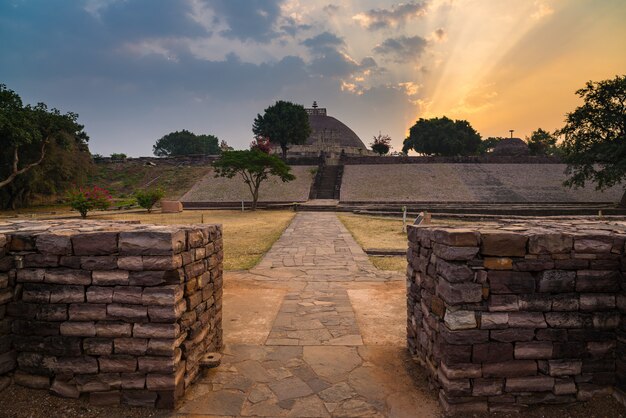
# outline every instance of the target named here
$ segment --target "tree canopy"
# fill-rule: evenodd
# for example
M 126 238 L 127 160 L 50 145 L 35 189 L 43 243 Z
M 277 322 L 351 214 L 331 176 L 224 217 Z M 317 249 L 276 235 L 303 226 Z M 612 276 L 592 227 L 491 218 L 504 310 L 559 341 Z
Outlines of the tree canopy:
M 289 144 L 304 144 L 311 133 L 311 129 L 306 111 L 302 105 L 280 100 L 270 107 L 266 108 L 263 115 L 258 114 L 253 123 L 252 131 L 256 137 L 260 137 L 269 138 L 271 143 L 280 145 L 282 152 L 283 160 L 286 156 Z
M 91 159 L 87 144 L 89 138 L 84 131 L 84 126 L 77 122 L 78 115 L 70 112 L 65 114 L 54 108 L 50 109 L 42 102 L 34 106 L 24 104 L 17 93 L 0 83 L 0 206 L 14 208 L 28 204 L 35 193 L 50 196 L 65 190 L 72 183 L 78 183 L 84 180 L 91 167 Z
M 528 145 L 531 155 L 555 155 L 559 154 L 559 149 L 557 145 L 557 137 L 546 131 L 540 128 L 536 129 L 538 130 L 533 131 L 531 135 L 527 140 Z
M 382 156 L 390 152 L 391 146 L 390 147 L 391 137 L 388 135 L 379 133 L 379 135 L 373 137 L 373 141 L 370 145 L 372 150 Z
M 443 117 L 427 119 L 420 118 L 410 129 L 409 137 L 404 140 L 403 147 L 403 152 L 407 153 L 411 149 L 420 154 L 444 156 L 471 155 L 476 153 L 481 142 L 481 136 L 473 129 L 468 121 L 462 120 L 452 120 L 444 116 Z
M 565 161 L 568 165 L 567 174 L 571 177 L 564 183 L 569 186 L 583 186 L 587 180 L 595 183 L 598 189 L 602 190 L 621 183 L 626 177 L 626 75 L 597 82 L 589 81 L 584 88 L 577 90 L 576 94 L 582 98 L 584 103 L 566 116 L 566 125 L 556 133 L 565 137 L 561 147 Z M 622 198 L 621 204 L 626 206 L 626 192 Z
M 256 210 L 259 194 L 259 189 L 261 184 L 271 176 L 275 176 L 284 182 L 291 181 L 295 179 L 294 175 L 290 173 L 291 169 L 284 161 L 274 155 L 270 155 L 257 149 L 252 150 L 234 151 L 226 151 L 213 164 L 215 171 L 215 177 L 221 177 L 232 178 L 239 174 L 248 187 L 252 196 L 252 210 Z
M 493 151 L 498 144 L 498 143 L 504 139 L 503 137 L 489 137 L 486 139 L 481 141 L 477 149 L 477 153 L 481 155 L 484 155 L 489 153 Z
M 222 150 L 220 146 L 218 138 L 212 135 L 197 135 L 184 129 L 181 131 L 172 132 L 157 140 L 153 148 L 153 153 L 157 156 L 173 156 L 196 155 L 215 155 L 220 154 Z

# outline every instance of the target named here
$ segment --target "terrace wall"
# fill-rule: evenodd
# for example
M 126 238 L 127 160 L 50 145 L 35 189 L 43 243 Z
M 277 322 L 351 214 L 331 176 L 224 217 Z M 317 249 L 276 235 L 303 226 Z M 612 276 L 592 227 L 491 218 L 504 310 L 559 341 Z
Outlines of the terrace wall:
M 532 404 L 584 401 L 597 394 L 609 394 L 616 385 L 623 388 L 626 383 L 626 306 L 625 257 L 626 223 L 599 223 L 554 221 L 525 224 L 491 224 L 471 229 L 414 226 L 409 229 L 407 288 L 408 294 L 408 348 L 426 368 L 433 383 L 438 387 L 440 403 L 448 413 L 518 410 Z
M 170 226 L 166 227 L 125 223 L 82 221 L 29 221 L 0 224 L 0 312 L 2 316 L 0 330 L 0 373 L 11 373 L 15 384 L 49 390 L 61 396 L 70 397 L 88 396 L 92 404 L 105 405 L 123 404 L 173 408 L 200 372 L 200 360 L 205 353 L 218 350 L 222 345 L 221 310 L 223 257 L 221 227 L 214 225 Z

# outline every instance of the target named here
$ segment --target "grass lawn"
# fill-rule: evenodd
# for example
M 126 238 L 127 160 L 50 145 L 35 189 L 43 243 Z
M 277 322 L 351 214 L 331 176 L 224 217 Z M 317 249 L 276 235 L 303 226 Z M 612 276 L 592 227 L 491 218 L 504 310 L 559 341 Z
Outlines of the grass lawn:
M 270 248 L 290 223 L 295 214 L 291 211 L 265 211 L 261 210 L 253 212 L 249 211 L 244 212 L 228 210 L 207 210 L 205 211 L 187 211 L 175 214 L 148 213 L 142 212 L 120 214 L 90 215 L 88 219 L 138 220 L 144 223 L 167 224 L 184 224 L 201 223 L 204 216 L 204 223 L 214 223 L 223 225 L 224 239 L 224 270 L 236 270 L 249 269 L 258 263 L 261 258 Z
M 407 262 L 406 257 L 402 256 L 390 256 L 384 257 L 376 256 L 372 256 L 368 258 L 374 266 L 380 270 L 387 270 L 394 271 L 405 272 L 407 267 Z
M 406 233 L 402 233 L 402 220 L 397 218 L 376 217 L 346 213 L 337 213 L 340 220 L 353 236 L 359 245 L 364 249 L 384 249 L 405 250 L 407 246 L 407 240 Z

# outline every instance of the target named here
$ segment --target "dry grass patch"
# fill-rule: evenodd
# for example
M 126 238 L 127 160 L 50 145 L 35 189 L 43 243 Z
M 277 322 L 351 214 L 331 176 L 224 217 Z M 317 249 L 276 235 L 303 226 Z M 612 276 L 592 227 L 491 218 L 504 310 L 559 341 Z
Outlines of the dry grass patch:
M 205 211 L 187 211 L 177 214 L 145 213 L 134 213 L 88 216 L 92 219 L 137 220 L 143 223 L 164 224 L 189 224 L 202 223 L 223 224 L 224 240 L 224 270 L 242 270 L 251 268 L 257 264 L 261 258 L 281 235 L 296 214 L 291 211 L 251 211 L 207 210 Z
M 339 213 L 338 216 L 340 220 L 353 236 L 359 245 L 365 249 L 395 249 L 404 250 L 407 246 L 407 240 L 406 233 L 402 233 L 402 220 L 397 218 L 391 218 L 377 217 L 344 213 Z
M 395 271 L 402 272 L 406 272 L 407 264 L 406 257 L 402 256 L 387 256 L 383 257 L 377 256 L 370 256 L 369 259 L 374 266 L 380 270 Z

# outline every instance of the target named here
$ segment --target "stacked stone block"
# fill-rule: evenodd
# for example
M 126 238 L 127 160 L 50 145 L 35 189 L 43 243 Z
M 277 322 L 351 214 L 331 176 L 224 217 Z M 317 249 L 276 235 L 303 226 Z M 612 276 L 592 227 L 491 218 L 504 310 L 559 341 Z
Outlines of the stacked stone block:
M 449 227 L 410 227 L 409 234 L 407 286 L 408 296 L 408 347 L 429 372 L 432 381 L 439 389 L 440 401 L 447 413 L 519 410 L 529 405 L 545 403 L 566 403 L 588 399 L 593 395 L 610 393 L 613 387 L 626 384 L 625 349 L 625 257 L 626 223 L 552 222 L 535 221 L 524 224 L 492 223 L 469 229 Z
M 220 225 L 172 226 L 168 227 L 109 222 L 44 221 L 12 223 L 0 226 L 0 233 L 6 237 L 4 248 L 7 276 L 14 285 L 7 300 L 5 321 L 11 326 L 1 328 L 11 336 L 10 354 L 18 361 L 13 377 L 15 383 L 36 388 L 49 388 L 53 393 L 68 397 L 88 396 L 91 403 L 99 405 L 123 404 L 173 408 L 200 372 L 200 361 L 203 355 L 219 349 L 222 341 L 221 310 L 223 249 Z

